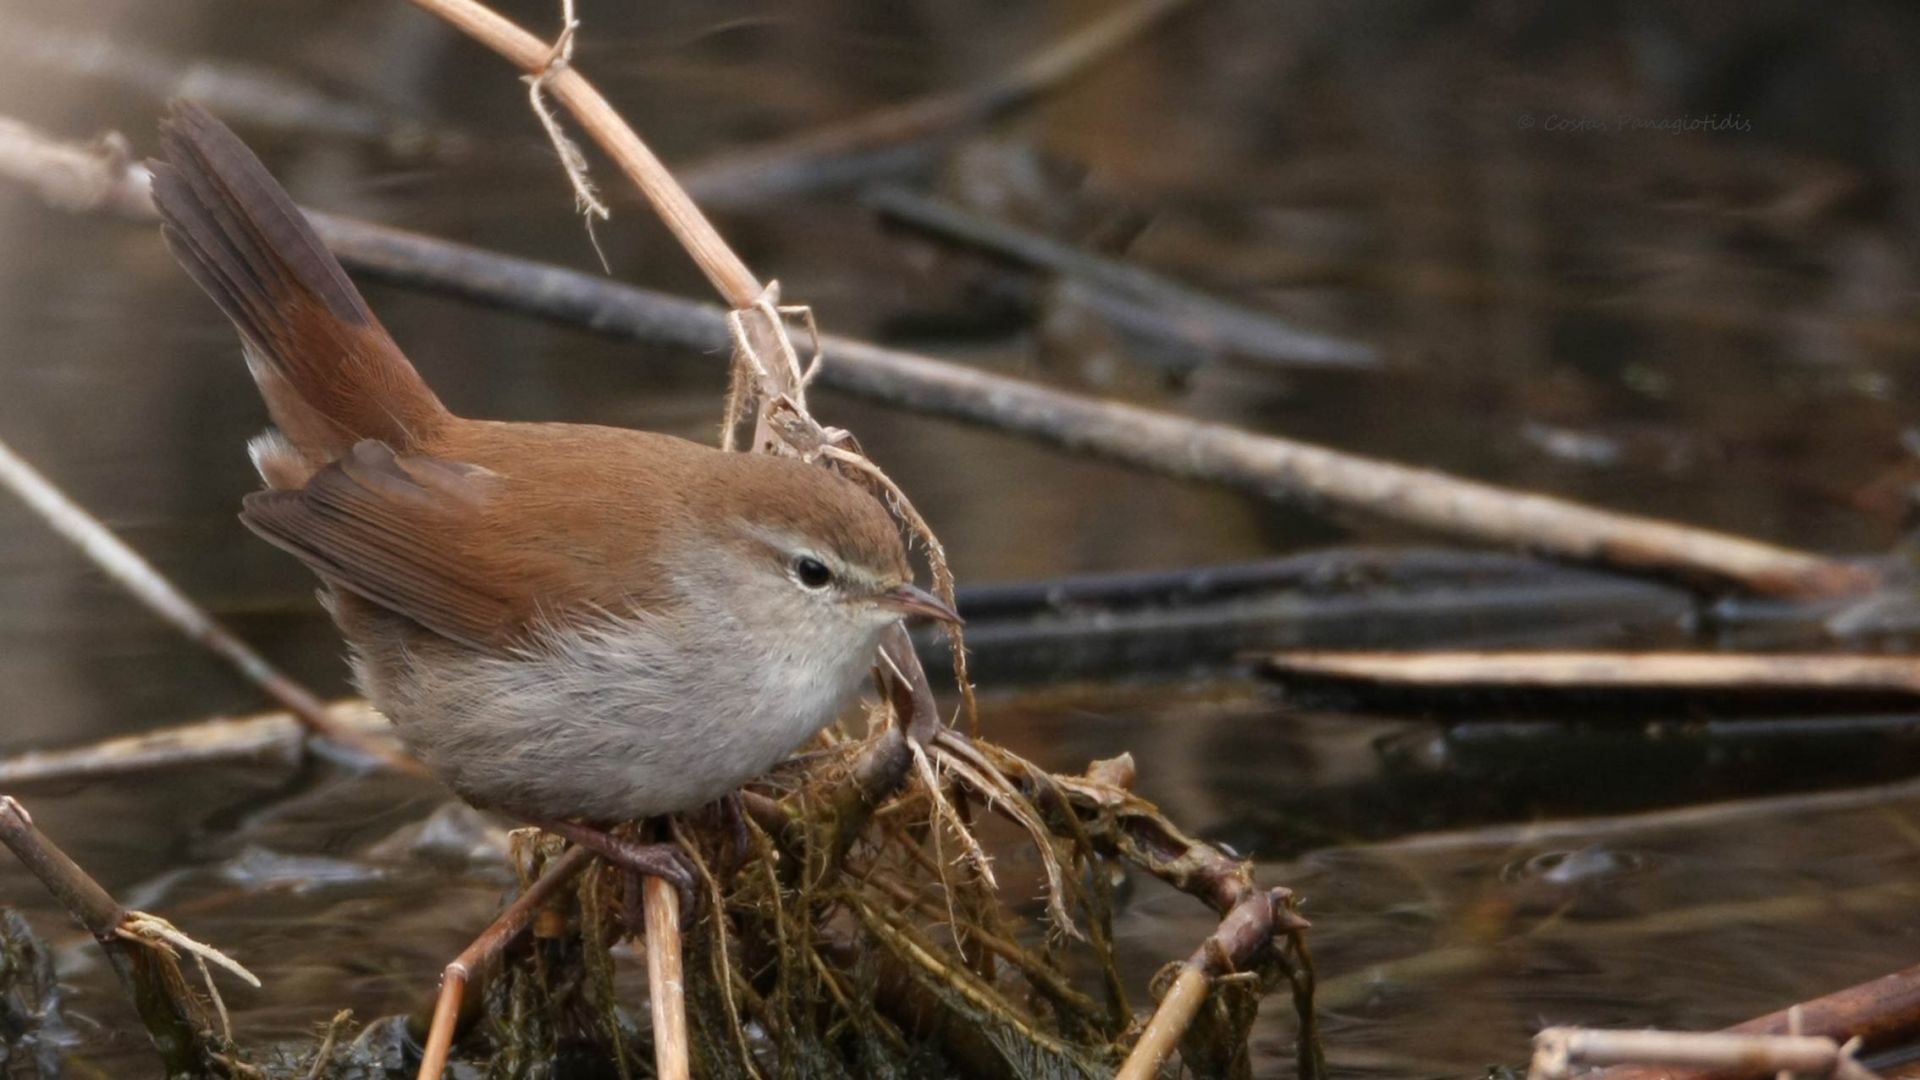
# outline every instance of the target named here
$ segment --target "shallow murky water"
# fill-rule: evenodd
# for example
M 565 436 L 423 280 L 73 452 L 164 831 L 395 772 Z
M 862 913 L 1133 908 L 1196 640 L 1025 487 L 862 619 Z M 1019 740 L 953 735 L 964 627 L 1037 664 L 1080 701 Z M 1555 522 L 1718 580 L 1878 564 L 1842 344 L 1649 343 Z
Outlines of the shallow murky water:
M 1829 21 L 1815 4 L 1699 4 L 1669 15 L 1628 6 L 1221 2 L 1199 7 L 1044 106 L 885 177 L 1158 269 L 1182 281 L 1380 349 L 1380 372 L 1301 372 L 1223 357 L 1169 380 L 1194 355 L 1122 327 L 1071 289 L 883 227 L 848 187 L 726 203 L 719 222 L 754 266 L 816 306 L 826 327 L 1185 413 L 1816 549 L 1877 554 L 1897 544 L 1914 475 L 1909 419 L 1920 339 L 1915 264 L 1914 16 L 1885 4 Z M 1877 715 L 1844 736 L 1670 716 L 1591 717 L 1574 732 L 1468 710 L 1460 727 L 1283 698 L 1237 666 L 1241 649 L 1290 645 L 1645 644 L 1815 641 L 1804 621 L 1724 620 L 1659 587 L 1540 569 L 1504 582 L 1288 592 L 1177 632 L 1161 618 L 982 622 L 984 733 L 1063 770 L 1132 749 L 1145 792 L 1194 830 L 1264 856 L 1263 877 L 1303 893 L 1326 993 L 1328 1051 L 1343 1075 L 1465 1075 L 1520 1058 L 1542 1023 L 1717 1026 L 1911 961 L 1916 795 L 1523 834 L 1444 831 L 1898 779 L 1917 770 L 1908 716 Z M 147 153 L 165 76 L 189 61 L 253 66 L 306 111 L 233 119 L 298 197 L 314 205 L 587 269 L 596 261 L 517 80 L 398 2 L 1 3 L 0 112 L 75 138 L 117 129 Z M 345 691 L 339 648 L 299 567 L 244 533 L 233 513 L 252 480 L 240 446 L 264 421 L 227 326 L 170 262 L 151 229 L 64 215 L 11 190 L 0 197 L 0 434 L 285 668 L 330 694 Z M 183 771 L 22 794 L 43 826 L 121 897 L 157 908 L 247 961 L 268 985 L 228 999 L 249 1041 L 306 1035 L 342 1005 L 366 1017 L 417 1009 L 505 886 L 483 830 L 465 831 L 435 795 L 387 778 L 266 766 Z M 685 162 L 990 74 L 1104 4 L 599 4 L 584 0 L 580 61 L 670 162 Z M 1235 562 L 1316 549 L 1425 543 L 1397 528 L 1260 503 L 822 394 L 822 418 L 852 428 L 926 511 L 968 583 Z M 256 693 L 119 595 L 24 514 L 0 504 L 0 676 L 9 704 L 0 750 L 67 744 L 261 707 Z M 369 300 L 455 410 L 494 417 L 601 421 L 710 437 L 724 384 L 718 358 L 637 346 L 374 285 Z M 704 298 L 693 268 L 609 173 L 616 214 L 599 236 L 616 277 Z M 66 948 L 88 1059 L 121 1076 L 145 1050 L 89 947 Z M 1211 928 L 1197 904 L 1138 882 L 1119 924 L 1140 981 Z M 73 938 L 26 875 L 0 865 L 0 896 L 56 938 Z M 1277 999 L 1262 1022 L 1263 1075 L 1288 1069 L 1290 1020 Z M 1746 127 L 1672 132 L 1653 121 L 1737 115 Z M 550 4 L 508 5 L 529 26 L 551 25 Z M 406 837 L 434 814 L 438 839 L 423 856 Z

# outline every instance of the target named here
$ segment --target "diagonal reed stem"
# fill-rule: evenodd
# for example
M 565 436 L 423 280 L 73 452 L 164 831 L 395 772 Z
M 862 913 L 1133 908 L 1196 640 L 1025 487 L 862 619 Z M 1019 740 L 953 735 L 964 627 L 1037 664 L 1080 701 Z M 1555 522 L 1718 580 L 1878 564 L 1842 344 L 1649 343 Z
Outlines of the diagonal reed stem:
M 319 697 L 286 675 L 185 595 L 144 558 L 69 497 L 4 442 L 0 440 L 0 485 L 20 498 L 29 509 L 112 580 L 160 618 L 231 665 L 240 674 L 287 709 L 313 733 L 355 748 L 402 771 L 426 775 L 419 762 L 359 732 L 336 724 Z
M 445 1070 L 466 987 L 474 974 L 497 958 L 562 886 L 578 875 L 594 857 L 591 851 L 576 845 L 557 858 L 480 936 L 445 967 L 417 1076 L 418 1080 L 439 1080 Z

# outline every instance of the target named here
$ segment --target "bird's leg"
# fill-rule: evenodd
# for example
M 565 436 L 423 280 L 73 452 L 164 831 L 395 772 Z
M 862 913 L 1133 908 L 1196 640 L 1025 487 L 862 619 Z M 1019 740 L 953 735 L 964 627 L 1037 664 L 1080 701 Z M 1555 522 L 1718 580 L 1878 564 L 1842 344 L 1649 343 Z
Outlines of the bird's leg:
M 684 911 L 693 912 L 697 907 L 696 875 L 690 860 L 676 845 L 669 843 L 641 843 L 625 839 L 601 828 L 557 819 L 530 819 L 532 823 L 595 853 L 614 865 L 637 875 L 659 877 L 675 886 Z M 641 924 L 635 922 L 630 928 L 638 929 Z
M 725 866 L 726 872 L 730 873 L 746 863 L 752 852 L 752 841 L 741 793 L 736 789 L 721 797 L 714 805 L 719 826 L 727 831 L 732 844 L 731 856 Z

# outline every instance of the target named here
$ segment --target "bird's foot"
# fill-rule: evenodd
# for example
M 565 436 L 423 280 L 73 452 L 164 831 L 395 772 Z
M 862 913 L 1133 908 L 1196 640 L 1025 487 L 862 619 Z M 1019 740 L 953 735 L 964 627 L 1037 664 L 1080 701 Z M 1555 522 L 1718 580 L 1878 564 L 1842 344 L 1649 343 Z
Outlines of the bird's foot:
M 678 894 L 682 910 L 690 915 L 698 908 L 697 874 L 691 860 L 677 845 L 670 843 L 642 843 L 618 836 L 606 830 L 574 822 L 555 820 L 536 821 L 541 827 L 593 852 L 612 864 L 636 876 L 660 878 L 673 885 Z M 630 929 L 637 931 L 645 924 L 634 917 L 638 914 L 630 896 L 628 916 Z M 637 897 L 639 890 L 634 889 L 632 895 Z

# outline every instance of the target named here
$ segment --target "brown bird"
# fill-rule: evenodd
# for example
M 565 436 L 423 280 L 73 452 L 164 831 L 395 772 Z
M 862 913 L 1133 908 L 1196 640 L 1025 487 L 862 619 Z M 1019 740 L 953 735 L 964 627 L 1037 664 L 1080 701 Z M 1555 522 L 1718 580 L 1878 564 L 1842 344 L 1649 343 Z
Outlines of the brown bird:
M 299 558 L 324 581 L 323 597 L 348 644 L 358 684 L 425 764 L 467 801 L 552 829 L 634 869 L 687 882 L 684 867 L 665 846 L 619 842 L 603 826 L 705 805 L 766 771 L 834 719 L 854 698 L 884 631 L 910 613 L 958 621 L 948 605 L 916 585 L 899 531 L 876 498 L 828 469 L 774 456 L 728 453 L 662 434 L 581 424 L 492 422 L 455 417 L 427 387 L 294 203 L 237 136 L 200 107 L 181 103 L 163 124 L 152 188 L 170 250 L 239 331 L 247 364 L 275 425 L 248 446 L 267 489 L 244 498 L 241 519 L 261 537 Z

